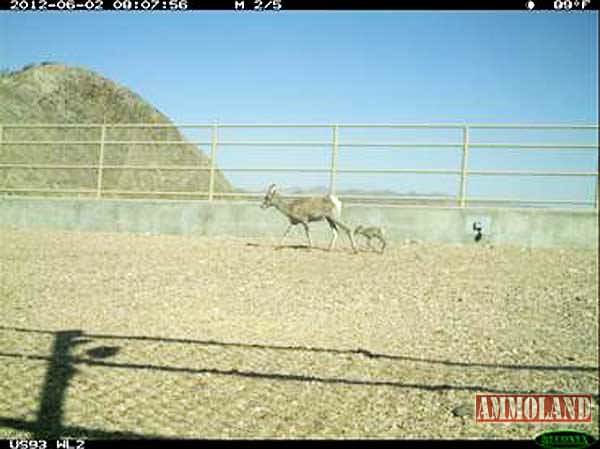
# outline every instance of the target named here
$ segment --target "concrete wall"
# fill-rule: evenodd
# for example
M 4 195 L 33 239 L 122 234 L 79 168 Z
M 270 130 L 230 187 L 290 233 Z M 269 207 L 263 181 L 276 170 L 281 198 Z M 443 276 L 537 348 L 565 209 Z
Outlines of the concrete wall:
M 159 200 L 119 200 L 18 198 L 0 197 L 0 225 L 28 229 L 48 229 L 113 232 L 117 231 L 218 236 L 255 237 L 280 237 L 287 226 L 286 218 L 274 209 L 261 210 L 257 203 L 239 202 L 173 201 Z M 343 211 L 343 220 L 353 227 L 359 224 L 384 226 L 389 241 L 403 241 L 407 239 L 442 242 L 474 244 L 473 222 L 478 221 L 483 225 L 483 238 L 480 243 L 506 244 L 533 247 L 574 247 L 595 249 L 598 245 L 598 213 L 590 211 L 530 209 L 401 207 L 345 204 Z M 322 222 L 311 225 L 315 241 L 329 240 L 330 233 L 327 225 Z M 300 226 L 290 236 L 290 243 L 305 238 Z M 340 235 L 338 245 L 348 245 L 347 237 Z

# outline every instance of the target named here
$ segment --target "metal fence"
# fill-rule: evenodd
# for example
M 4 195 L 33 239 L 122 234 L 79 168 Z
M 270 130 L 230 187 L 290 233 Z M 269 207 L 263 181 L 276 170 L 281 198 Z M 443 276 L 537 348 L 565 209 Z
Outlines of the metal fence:
M 343 174 L 360 174 L 372 176 L 387 174 L 405 174 L 456 175 L 459 180 L 456 186 L 456 194 L 450 198 L 451 206 L 464 207 L 481 202 L 515 204 L 520 200 L 513 198 L 485 198 L 468 196 L 468 176 L 509 176 L 583 178 L 595 179 L 595 199 L 535 199 L 536 204 L 594 206 L 598 211 L 598 167 L 588 170 L 557 171 L 515 170 L 473 170 L 468 167 L 472 150 L 485 148 L 498 150 L 515 149 L 530 151 L 543 150 L 598 150 L 598 142 L 574 143 L 472 142 L 470 136 L 474 130 L 576 130 L 598 131 L 598 125 L 546 124 L 521 125 L 517 124 L 178 124 L 0 124 L 0 171 L 14 169 L 41 170 L 92 170 L 94 179 L 93 186 L 86 188 L 43 188 L 27 186 L 0 186 L 0 192 L 7 194 L 58 194 L 94 196 L 98 198 L 120 196 L 137 196 L 189 198 L 203 198 L 209 200 L 235 198 L 258 198 L 259 192 L 221 191 L 215 188 L 215 178 L 222 168 L 217 166 L 217 156 L 224 148 L 236 146 L 271 147 L 309 147 L 322 146 L 330 148 L 328 167 L 317 168 L 292 166 L 275 168 L 271 166 L 251 167 L 227 167 L 225 172 L 240 172 L 321 173 L 329 176 L 329 191 L 336 194 L 338 175 Z M 358 168 L 340 168 L 338 162 L 340 149 L 365 147 L 397 149 L 410 148 L 439 148 L 454 149 L 460 152 L 460 166 L 440 169 L 426 168 L 401 168 L 389 167 L 381 169 Z M 104 181 L 107 172 L 137 170 L 205 172 L 208 180 L 206 189 L 189 189 L 185 191 L 152 189 L 148 190 L 124 190 L 106 188 Z M 163 164 L 115 164 L 106 161 L 106 150 L 117 145 L 150 146 L 196 145 L 210 155 L 206 164 L 195 163 L 191 165 Z M 30 163 L 7 161 L 3 149 L 9 146 L 19 146 L 26 151 L 28 146 L 39 146 L 56 145 L 96 148 L 98 158 L 92 163 Z M 385 129 L 407 129 L 454 130 L 462 134 L 462 140 L 451 142 L 404 142 L 340 141 L 340 130 L 357 129 Z M 330 132 L 330 140 L 224 140 L 219 138 L 220 131 L 235 128 L 265 129 L 270 128 L 313 128 Z M 108 137 L 109 131 L 123 129 L 168 129 L 180 130 L 192 129 L 209 131 L 209 139 L 142 140 L 114 139 Z M 97 138 L 78 140 L 68 139 L 10 138 L 6 132 L 16 129 L 33 134 L 33 130 L 52 129 L 95 130 Z M 403 196 L 376 197 L 367 195 L 345 195 L 352 200 L 376 200 L 381 203 L 414 200 L 435 202 L 449 197 Z

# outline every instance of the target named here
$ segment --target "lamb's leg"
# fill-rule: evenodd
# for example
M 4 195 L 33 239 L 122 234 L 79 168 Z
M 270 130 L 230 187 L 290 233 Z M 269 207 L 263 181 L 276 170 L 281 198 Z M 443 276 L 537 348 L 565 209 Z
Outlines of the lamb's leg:
M 282 246 L 284 240 L 293 225 L 290 223 L 282 237 L 280 241 L 279 246 Z
M 367 244 L 369 248 L 373 251 L 375 251 L 377 250 L 373 247 L 372 242 L 372 237 L 367 237 Z
M 310 234 L 309 228 L 307 223 L 302 222 L 303 228 L 304 226 L 305 232 L 309 243 L 309 247 L 310 249 L 313 245 L 312 244 L 312 240 Z

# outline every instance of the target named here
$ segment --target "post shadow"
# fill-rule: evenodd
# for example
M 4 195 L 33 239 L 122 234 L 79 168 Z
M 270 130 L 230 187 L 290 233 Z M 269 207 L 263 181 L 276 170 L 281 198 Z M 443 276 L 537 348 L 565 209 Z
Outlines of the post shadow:
M 76 371 L 71 354 L 71 350 L 75 343 L 74 340 L 81 337 L 83 334 L 81 330 L 56 331 L 53 344 L 50 361 L 47 368 L 41 394 L 39 407 L 37 415 L 34 438 L 45 438 L 50 435 L 55 436 L 59 436 L 62 428 L 63 409 L 66 393 L 69 383 Z
M 80 330 L 69 330 L 53 332 L 54 338 L 51 353 L 45 375 L 44 383 L 40 395 L 40 402 L 37 414 L 36 421 L 30 424 L 21 423 L 20 427 L 32 431 L 34 439 L 43 439 L 64 437 L 66 433 L 84 433 L 88 436 L 98 436 L 102 438 L 127 436 L 139 438 L 143 436 L 125 432 L 120 432 L 115 434 L 98 429 L 87 429 L 75 426 L 65 427 L 63 422 L 64 412 L 64 404 L 67 390 L 72 379 L 77 372 L 76 364 L 77 360 L 72 354 L 72 350 L 78 345 L 94 341 L 87 338 L 82 338 L 85 334 Z M 119 347 L 111 347 L 101 346 L 87 351 L 88 356 L 98 359 L 110 357 L 118 353 Z M 14 421 L 13 426 L 19 427 L 18 423 Z

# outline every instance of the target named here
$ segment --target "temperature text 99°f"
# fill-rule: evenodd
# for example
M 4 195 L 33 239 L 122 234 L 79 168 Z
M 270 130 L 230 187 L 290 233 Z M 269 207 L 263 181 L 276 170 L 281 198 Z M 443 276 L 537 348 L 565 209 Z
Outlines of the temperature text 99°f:
M 554 0 L 554 10 L 563 10 L 580 9 L 584 10 L 591 2 L 591 0 Z

